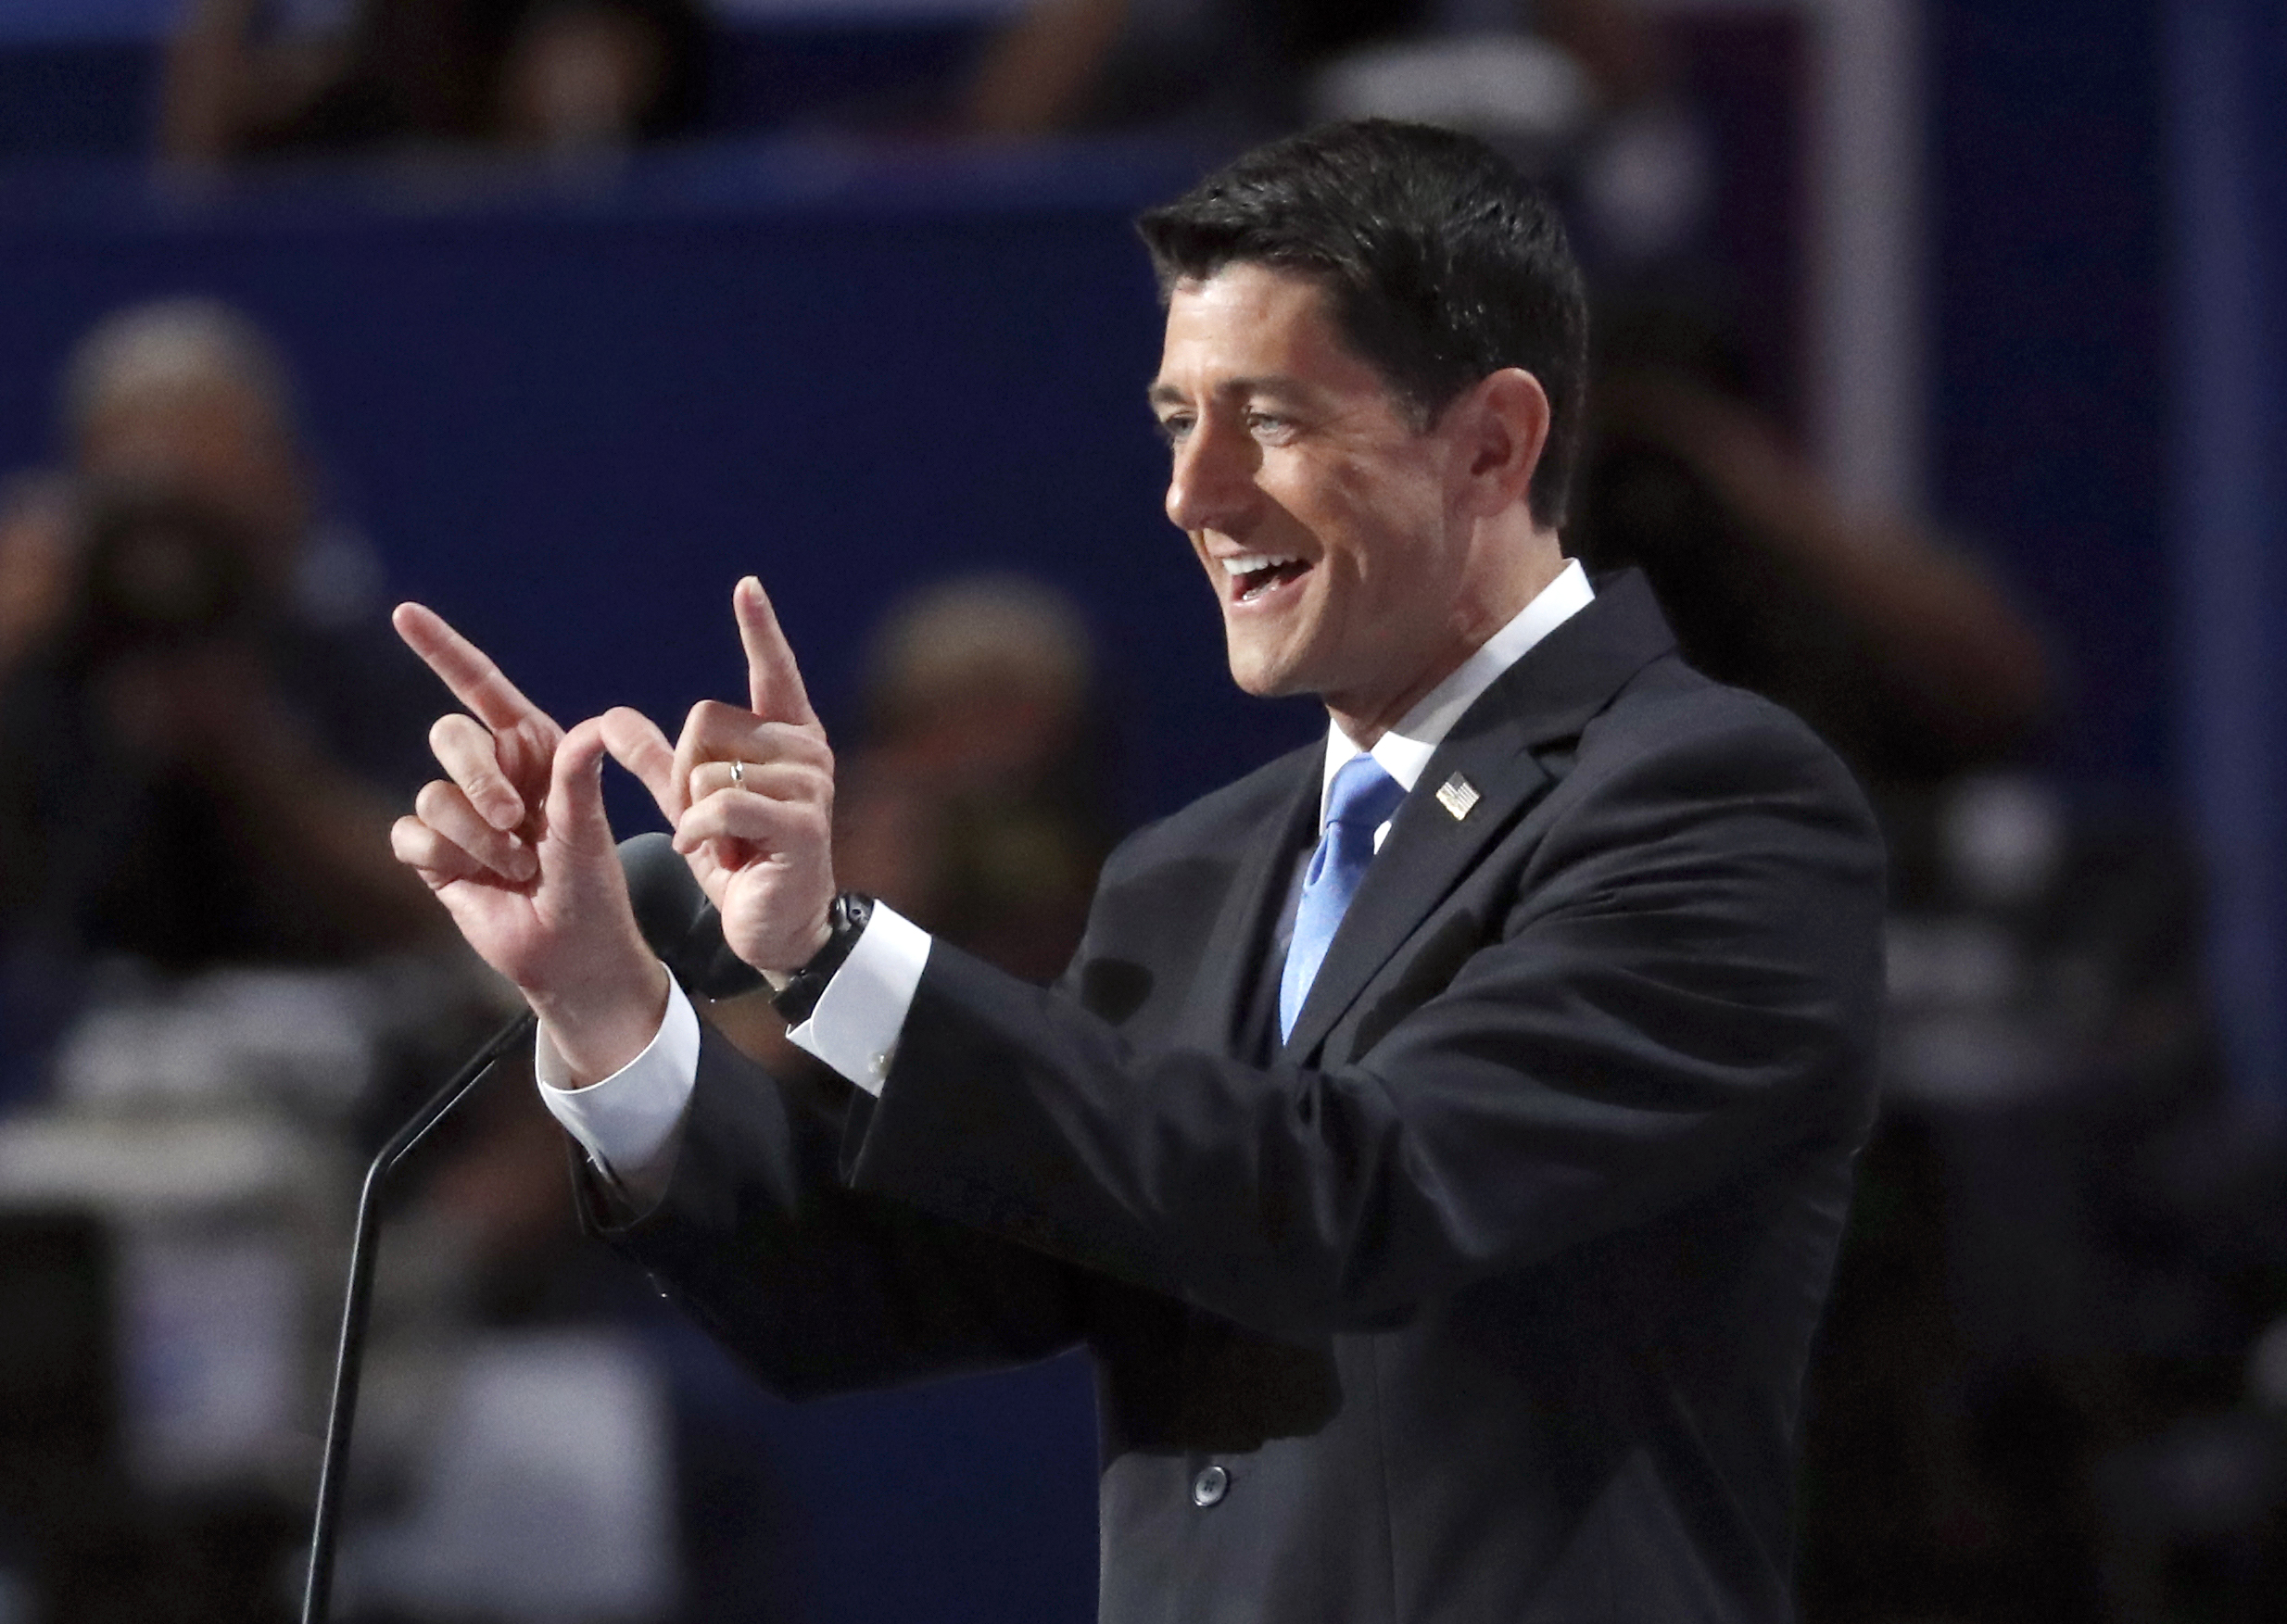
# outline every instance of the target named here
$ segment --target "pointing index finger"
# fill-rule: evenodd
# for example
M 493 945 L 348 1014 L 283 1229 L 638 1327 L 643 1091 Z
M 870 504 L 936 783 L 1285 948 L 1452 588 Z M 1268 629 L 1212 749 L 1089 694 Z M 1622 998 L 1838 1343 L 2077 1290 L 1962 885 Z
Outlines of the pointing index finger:
M 400 637 L 432 670 L 481 723 L 499 733 L 541 713 L 505 676 L 492 661 L 426 606 L 410 602 L 398 605 L 391 620 Z
M 749 666 L 752 711 L 761 718 L 806 725 L 816 722 L 794 655 L 783 634 L 773 609 L 756 576 L 744 577 L 734 590 L 734 611 Z

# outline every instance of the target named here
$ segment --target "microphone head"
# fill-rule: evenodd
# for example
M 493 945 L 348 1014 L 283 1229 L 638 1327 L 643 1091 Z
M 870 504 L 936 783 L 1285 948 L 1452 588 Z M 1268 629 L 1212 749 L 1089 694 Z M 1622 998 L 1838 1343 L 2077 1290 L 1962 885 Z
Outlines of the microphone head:
M 666 834 L 651 832 L 626 838 L 617 847 L 634 913 L 643 938 L 690 994 L 712 999 L 733 997 L 764 985 L 763 976 L 731 951 L 723 935 L 719 913 L 708 900 Z

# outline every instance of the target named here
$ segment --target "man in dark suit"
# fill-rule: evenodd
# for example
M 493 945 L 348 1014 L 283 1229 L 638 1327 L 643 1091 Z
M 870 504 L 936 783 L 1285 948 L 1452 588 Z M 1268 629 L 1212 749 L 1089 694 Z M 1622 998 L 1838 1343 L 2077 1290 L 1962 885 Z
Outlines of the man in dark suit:
M 1107 1620 L 1774 1619 L 1788 1617 L 1789 1481 L 1799 1383 L 1866 1122 L 1879 966 L 1880 850 L 1848 774 L 1793 718 L 1687 670 L 1639 579 L 1591 585 L 1559 544 L 1585 346 L 1578 279 L 1546 203 L 1484 146 L 1437 131 L 1342 125 L 1252 153 L 1143 222 L 1169 296 L 1167 346 L 1150 395 L 1173 449 L 1168 505 L 1218 590 L 1234 677 L 1251 693 L 1317 693 L 1331 712 L 1328 738 L 1141 832 L 1107 865 L 1077 961 L 1053 991 L 1016 983 L 834 888 L 828 845 L 832 761 L 759 585 L 734 594 L 752 676 L 750 706 L 701 705 L 676 745 L 630 711 L 558 730 L 436 617 L 408 606 L 399 627 L 475 712 L 438 724 L 444 765 L 396 844 L 539 1013 L 549 1102 L 586 1149 L 582 1202 L 600 1227 L 783 1391 L 827 1391 L 1090 1346 L 1104 1416 L 1102 1616 Z M 652 787 L 738 954 L 777 981 L 794 1037 L 853 1085 L 848 1102 L 820 1112 L 711 1036 L 634 931 L 593 784 L 607 749 Z

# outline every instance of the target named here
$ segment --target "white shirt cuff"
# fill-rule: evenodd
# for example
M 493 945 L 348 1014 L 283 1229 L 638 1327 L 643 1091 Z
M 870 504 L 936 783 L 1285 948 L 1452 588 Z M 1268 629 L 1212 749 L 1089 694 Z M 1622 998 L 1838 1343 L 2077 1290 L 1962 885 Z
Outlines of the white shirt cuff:
M 664 1191 L 670 1155 L 695 1086 L 701 1042 L 700 1024 L 689 999 L 670 973 L 670 995 L 661 1027 L 646 1049 L 621 1070 L 589 1086 L 571 1087 L 568 1066 L 542 1026 L 536 1043 L 536 1064 L 543 1102 L 555 1119 L 578 1141 L 597 1166 L 638 1202 L 647 1205 Z
M 928 958 L 932 939 L 927 932 L 878 901 L 865 928 L 840 968 L 832 977 L 808 1020 L 789 1031 L 788 1039 L 859 1088 L 878 1098 L 894 1058 L 897 1042 Z

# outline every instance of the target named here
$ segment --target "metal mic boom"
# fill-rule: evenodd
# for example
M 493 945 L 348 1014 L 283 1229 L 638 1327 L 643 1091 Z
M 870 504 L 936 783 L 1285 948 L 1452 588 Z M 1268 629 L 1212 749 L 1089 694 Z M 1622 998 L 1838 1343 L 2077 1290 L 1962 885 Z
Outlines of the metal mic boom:
M 328 1614 L 345 1469 L 353 1425 L 371 1304 L 380 1192 L 390 1172 L 507 1054 L 530 1039 L 537 1019 L 527 1011 L 502 1026 L 383 1147 L 367 1169 L 357 1212 L 301 1618 L 302 1624 L 322 1624 Z M 651 833 L 623 840 L 618 850 L 636 918 L 644 938 L 689 992 L 707 998 L 727 998 L 763 985 L 763 977 L 731 952 L 723 936 L 719 916 L 664 834 Z

